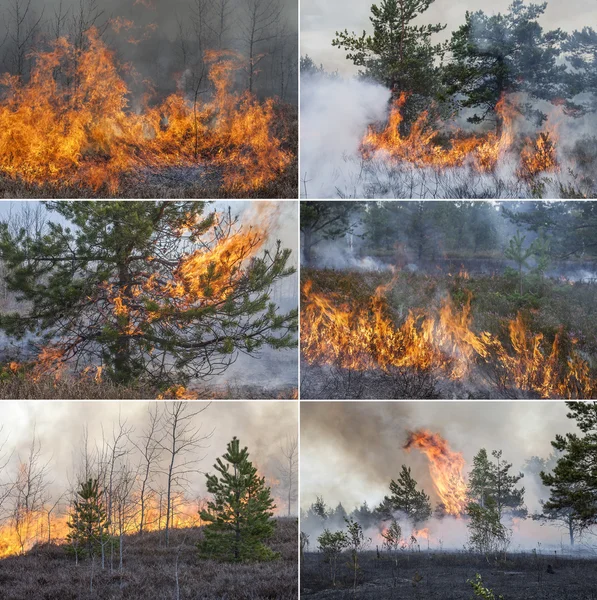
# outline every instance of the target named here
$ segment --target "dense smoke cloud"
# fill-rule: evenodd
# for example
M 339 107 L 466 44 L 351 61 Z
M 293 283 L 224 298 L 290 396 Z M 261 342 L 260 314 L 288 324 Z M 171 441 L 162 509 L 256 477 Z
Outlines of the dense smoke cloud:
M 392 478 L 396 477 L 402 463 L 411 467 L 415 478 L 436 501 L 426 459 L 422 454 L 402 450 L 409 431 L 424 428 L 438 433 L 447 440 L 453 451 L 462 452 L 469 467 L 475 453 L 484 446 L 488 451 L 503 448 L 505 459 L 514 464 L 514 471 L 520 470 L 526 460 L 534 455 L 547 458 L 553 450 L 550 443 L 557 434 L 575 430 L 573 422 L 566 418 L 567 409 L 564 403 L 507 402 L 463 403 L 444 402 L 352 403 L 314 403 L 303 403 L 301 414 L 302 463 L 301 467 L 302 507 L 307 508 L 319 494 L 332 506 L 341 501 L 348 511 L 366 499 L 373 506 L 382 499 Z M 537 507 L 527 498 L 528 507 Z
M 60 35 L 71 39 L 81 20 L 98 28 L 108 46 L 116 52 L 117 59 L 122 63 L 128 63 L 127 72 L 135 71 L 139 76 L 131 78 L 137 84 L 148 79 L 158 96 L 174 92 L 184 83 L 185 73 L 191 66 L 194 54 L 207 50 L 235 50 L 245 57 L 249 55 L 247 44 L 247 27 L 253 5 L 258 4 L 258 13 L 264 15 L 277 15 L 262 19 L 260 25 L 267 24 L 265 30 L 258 29 L 257 42 L 254 53 L 260 57 L 255 91 L 261 96 L 284 95 L 286 100 L 296 102 L 298 89 L 296 66 L 298 54 L 298 9 L 296 0 L 220 0 L 216 2 L 201 0 L 92 0 L 0 0 L 0 39 L 5 41 L 0 50 L 0 71 L 14 72 L 14 57 L 17 46 L 14 25 L 16 6 L 22 16 L 28 8 L 21 35 L 33 27 L 34 34 L 26 45 L 32 49 L 45 44 Z M 133 90 L 132 107 L 138 105 L 144 91 L 142 86 Z M 203 19 L 204 32 L 198 37 L 196 23 Z M 225 25 L 220 25 L 220 15 L 225 15 Z
M 474 455 L 483 447 L 489 452 L 502 449 L 505 461 L 513 463 L 512 473 L 517 473 L 523 469 L 525 461 L 533 456 L 548 458 L 553 450 L 550 443 L 556 435 L 577 431 L 574 422 L 566 419 L 567 409 L 564 403 L 506 402 L 463 403 L 443 402 L 397 402 L 321 403 L 303 403 L 301 411 L 301 509 L 306 510 L 320 495 L 331 508 L 341 502 L 348 513 L 366 501 L 371 509 L 376 507 L 387 493 L 390 480 L 397 478 L 402 463 L 411 468 L 413 477 L 431 498 L 434 509 L 439 501 L 431 480 L 427 458 L 415 450 L 408 452 L 402 449 L 410 431 L 426 429 L 445 438 L 453 451 L 462 453 L 466 462 L 464 476 L 468 476 Z M 466 523 L 462 520 L 433 518 L 423 526 L 429 526 L 436 545 L 441 537 L 446 547 L 461 547 L 466 540 Z M 561 532 L 555 527 L 543 527 L 528 519 L 521 523 L 514 523 L 513 545 L 535 545 L 538 539 L 559 544 Z M 525 503 L 530 513 L 538 511 L 543 492 L 537 479 L 528 474 L 519 483 L 526 488 Z M 317 532 L 310 532 L 314 543 Z
M 83 448 L 83 436 L 87 428 L 90 452 L 101 446 L 103 434 L 109 442 L 114 427 L 118 427 L 119 418 L 133 428 L 132 439 L 140 437 L 148 421 L 149 402 L 116 402 L 4 401 L 0 424 L 2 428 L 0 440 L 6 440 L 4 451 L 15 449 L 7 471 L 11 469 L 19 458 L 26 460 L 34 432 L 41 445 L 42 462 L 49 462 L 49 479 L 52 483 L 50 487 L 55 499 L 70 489 L 71 484 L 75 484 Z M 213 466 L 215 459 L 225 453 L 227 443 L 236 435 L 243 446 L 248 446 L 251 459 L 272 485 L 279 485 L 279 461 L 283 460 L 281 449 L 287 439 L 297 436 L 298 411 L 296 403 L 290 402 L 214 402 L 192 421 L 195 426 L 201 426 L 202 433 L 206 435 L 213 431 L 212 437 L 204 442 L 205 450 L 195 455 L 197 473 L 190 476 L 191 484 L 185 496 L 191 499 L 207 495 L 204 472 L 214 472 Z M 189 410 L 196 411 L 208 405 L 204 402 L 193 402 Z M 134 467 L 137 456 L 131 451 L 130 463 Z M 280 512 L 285 512 L 285 506 L 279 506 Z M 163 402 L 157 406 L 165 407 Z

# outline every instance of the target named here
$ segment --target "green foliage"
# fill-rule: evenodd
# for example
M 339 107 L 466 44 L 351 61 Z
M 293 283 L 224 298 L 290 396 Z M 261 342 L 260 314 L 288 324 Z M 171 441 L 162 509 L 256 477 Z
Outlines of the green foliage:
M 396 519 L 392 519 L 392 520 L 388 528 L 385 529 L 381 534 L 384 539 L 383 545 L 391 552 L 396 552 L 402 543 L 402 532 L 401 528 Z
M 340 554 L 348 547 L 349 542 L 345 533 L 341 531 L 332 532 L 326 528 L 321 535 L 317 538 L 319 551 L 324 555 L 324 560 L 329 566 L 332 583 L 335 588 L 336 585 L 337 563 Z
M 525 5 L 524 0 L 513 0 L 507 12 L 488 15 L 481 11 L 466 13 L 465 23 L 453 33 L 449 47 L 452 59 L 444 71 L 444 80 L 449 95 L 453 96 L 459 107 L 475 110 L 468 122 L 479 123 L 495 117 L 498 133 L 503 125 L 503 119 L 496 112 L 497 105 L 506 94 L 525 93 L 532 99 L 554 100 L 565 96 L 563 84 L 566 65 L 559 64 L 560 44 L 567 36 L 560 29 L 544 32 L 538 21 L 547 7 L 547 3 Z M 545 115 L 528 104 L 522 108 L 528 114 L 532 114 L 539 124 L 546 119 Z
M 467 582 L 472 588 L 476 597 L 485 600 L 504 600 L 504 597 L 501 595 L 496 597 L 493 591 L 485 587 L 480 574 L 477 573 L 473 580 L 467 580 Z
M 501 551 L 505 551 L 509 544 L 510 536 L 510 531 L 501 523 L 499 511 L 494 500 L 489 497 L 483 506 L 474 502 L 470 502 L 467 506 L 467 514 L 469 518 L 467 525 L 469 532 L 469 542 L 471 549 L 482 554 L 496 553 Z
M 276 559 L 280 557 L 264 543 L 273 536 L 276 524 L 272 517 L 275 506 L 271 494 L 270 488 L 266 486 L 264 478 L 258 476 L 256 467 L 250 462 L 247 447 L 241 449 L 239 440 L 235 437 L 227 446 L 227 451 L 222 458 L 218 458 L 214 467 L 220 476 L 207 474 L 207 491 L 214 496 L 200 516 L 206 524 L 203 529 L 203 539 L 198 545 L 200 555 L 204 558 L 235 562 L 256 561 L 267 561 Z
M 409 95 L 404 113 L 406 124 L 412 123 L 424 109 L 428 109 L 440 90 L 440 67 L 438 63 L 443 54 L 444 45 L 431 43 L 432 36 L 444 30 L 446 25 L 437 24 L 415 25 L 414 22 L 426 12 L 435 0 L 382 0 L 379 4 L 372 4 L 370 20 L 373 28 L 373 34 L 338 31 L 332 45 L 346 51 L 346 58 L 361 68 L 361 75 L 384 84 L 398 94 L 403 92 Z
M 347 546 L 350 550 L 350 567 L 353 572 L 353 588 L 356 592 L 357 578 L 359 568 L 358 553 L 364 550 L 371 543 L 371 539 L 364 536 L 362 526 L 352 518 L 345 518 L 347 529 L 346 536 Z
M 473 460 L 473 467 L 469 475 L 468 484 L 468 495 L 482 507 L 492 505 L 497 513 L 500 521 L 506 511 L 517 517 L 525 517 L 527 513 L 524 503 L 525 488 L 516 489 L 516 485 L 524 477 L 523 472 L 516 475 L 509 474 L 512 464 L 502 461 L 502 451 L 492 451 L 494 461 L 489 460 L 486 449 L 481 449 L 475 456 Z
M 425 521 L 431 516 L 432 510 L 429 496 L 422 490 L 417 490 L 417 483 L 411 475 L 411 469 L 403 465 L 397 481 L 392 479 L 390 486 L 391 495 L 384 497 L 382 504 L 378 509 L 388 519 L 392 518 L 391 511 L 402 511 L 415 525 Z
M 62 353 L 61 361 L 83 367 L 102 361 L 104 375 L 116 383 L 127 384 L 141 380 L 157 383 L 164 388 L 223 372 L 235 359 L 239 352 L 254 354 L 267 345 L 277 349 L 295 347 L 299 312 L 281 313 L 270 299 L 273 284 L 295 273 L 287 264 L 291 253 L 278 243 L 274 249 L 257 256 L 258 235 L 247 236 L 237 253 L 224 252 L 185 279 L 182 272 L 184 257 L 236 238 L 246 232 L 231 215 L 204 214 L 206 203 L 195 201 L 46 201 L 45 208 L 59 218 L 48 219 L 41 227 L 16 227 L 9 221 L 0 222 L 0 255 L 6 267 L 6 285 L 27 308 L 25 313 L 0 314 L 0 327 L 10 336 L 20 338 L 31 332 L 43 336 L 45 343 L 57 347 Z
M 597 493 L 597 403 L 567 402 L 570 411 L 567 418 L 573 419 L 583 435 L 569 433 L 564 436 L 558 434 L 551 445 L 562 454 L 551 473 L 541 472 L 542 483 L 550 489 L 550 496 L 543 506 L 545 515 L 559 518 L 563 517 L 571 531 L 571 543 L 573 539 L 572 532 L 580 533 L 597 523 L 597 507 L 595 500 Z
M 78 559 L 86 557 L 91 558 L 100 552 L 102 545 L 106 545 L 110 540 L 110 536 L 108 532 L 109 522 L 103 503 L 103 496 L 100 490 L 98 480 L 90 479 L 81 484 L 67 523 L 69 530 L 67 537 L 67 551 Z

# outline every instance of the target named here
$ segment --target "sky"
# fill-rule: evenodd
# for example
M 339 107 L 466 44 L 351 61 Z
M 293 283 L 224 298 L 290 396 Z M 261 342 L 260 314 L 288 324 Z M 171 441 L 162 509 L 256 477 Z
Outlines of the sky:
M 308 55 L 318 64 L 323 64 L 328 71 L 338 70 L 341 74 L 349 75 L 357 71 L 345 58 L 345 52 L 330 45 L 336 31 L 348 30 L 361 34 L 363 30 L 371 31 L 369 17 L 372 0 L 301 0 L 301 55 Z M 442 34 L 438 34 L 437 41 L 449 39 L 450 33 L 463 23 L 466 11 L 482 10 L 489 14 L 506 11 L 512 0 L 493 0 L 490 4 L 485 0 L 436 0 L 421 19 L 419 24 L 434 23 L 447 24 L 447 28 Z M 587 26 L 594 26 L 597 15 L 597 2 L 593 0 L 549 0 L 548 7 L 541 22 L 546 29 L 560 28 L 569 31 Z
M 87 426 L 91 448 L 101 441 L 102 431 L 110 438 L 113 426 L 121 419 L 134 428 L 133 438 L 141 434 L 147 421 L 147 411 L 151 403 L 134 401 L 123 402 L 111 401 L 3 401 L 0 417 L 0 444 L 5 443 L 0 456 L 13 453 L 7 470 L 13 469 L 19 458 L 26 459 L 34 431 L 40 443 L 44 462 L 49 460 L 51 487 L 55 497 L 60 494 L 72 479 L 80 454 L 83 431 Z M 296 402 L 281 401 L 221 402 L 197 402 L 191 402 L 190 410 L 208 407 L 192 421 L 206 433 L 214 433 L 205 443 L 206 449 L 202 451 L 202 459 L 197 461 L 196 468 L 203 472 L 212 472 L 215 459 L 225 453 L 227 443 L 235 436 L 248 448 L 252 459 L 266 477 L 277 477 L 276 461 L 281 458 L 280 448 L 288 437 L 296 437 L 298 432 L 298 407 Z M 190 495 L 194 497 L 206 495 L 205 476 L 200 473 L 192 476 Z
M 370 506 L 377 506 L 387 492 L 390 480 L 397 477 L 402 463 L 412 468 L 414 477 L 431 497 L 433 505 L 438 501 L 433 489 L 426 457 L 415 450 L 407 452 L 402 449 L 409 431 L 425 428 L 445 438 L 453 451 L 462 452 L 467 464 L 465 474 L 469 472 L 473 456 L 484 446 L 488 452 L 503 449 L 505 460 L 513 463 L 514 473 L 521 469 L 526 459 L 534 455 L 547 459 L 553 449 L 551 443 L 556 434 L 576 431 L 573 421 L 566 418 L 567 408 L 564 402 L 417 402 L 359 402 L 333 403 L 303 402 L 301 408 L 301 507 L 306 510 L 319 494 L 332 507 L 341 501 L 348 512 L 366 500 Z

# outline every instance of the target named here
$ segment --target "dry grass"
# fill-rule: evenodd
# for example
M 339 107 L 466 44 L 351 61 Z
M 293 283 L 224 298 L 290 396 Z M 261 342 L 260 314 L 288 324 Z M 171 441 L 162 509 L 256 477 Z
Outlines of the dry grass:
M 35 380 L 26 373 L 13 374 L 5 367 L 0 378 L 0 399 L 33 400 L 78 399 L 109 400 L 152 400 L 162 396 L 167 399 L 183 399 L 256 400 L 292 399 L 296 397 L 297 389 L 290 386 L 271 387 L 248 385 L 227 382 L 221 385 L 208 385 L 198 384 L 189 387 L 188 394 L 177 395 L 174 391 L 164 393 L 155 387 L 141 383 L 132 385 L 120 385 L 104 380 L 97 382 L 92 378 L 64 375 L 58 380 L 51 374 Z
M 11 557 L 0 561 L 0 597 L 4 600 L 135 600 L 179 599 L 184 600 L 297 600 L 298 589 L 297 520 L 278 519 L 278 527 L 270 545 L 282 555 L 279 560 L 268 563 L 229 564 L 199 559 L 195 545 L 201 536 L 200 529 L 176 530 L 172 532 L 170 546 L 164 546 L 160 532 L 127 537 L 123 546 L 124 556 L 124 569 L 119 573 L 117 556 L 112 570 L 108 561 L 106 569 L 102 571 L 99 564 L 94 564 L 93 591 L 90 591 L 91 561 L 84 561 L 77 566 L 61 546 L 53 545 L 39 546 L 23 556 Z M 179 596 L 176 595 L 176 562 L 178 553 Z

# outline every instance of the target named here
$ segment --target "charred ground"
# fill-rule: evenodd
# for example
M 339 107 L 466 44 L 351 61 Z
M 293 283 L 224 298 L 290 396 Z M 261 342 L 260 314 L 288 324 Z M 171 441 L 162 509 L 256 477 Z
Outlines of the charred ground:
M 549 598 L 555 600 L 573 599 L 580 600 L 593 600 L 597 582 L 594 559 L 572 558 L 544 552 L 514 553 L 495 559 L 464 552 L 436 552 L 423 550 L 418 552 L 404 552 L 397 557 L 397 564 L 384 553 L 377 554 L 374 550 L 359 555 L 360 570 L 356 593 L 353 589 L 352 573 L 340 558 L 336 589 L 332 588 L 328 566 L 324 563 L 323 555 L 315 553 L 305 553 L 301 565 L 301 597 L 314 599 L 333 598 L 352 598 L 388 600 L 392 598 L 415 599 L 469 600 L 473 595 L 473 590 L 467 582 L 480 573 L 485 587 L 493 590 L 495 597 L 503 597 L 512 600 L 525 600 Z

